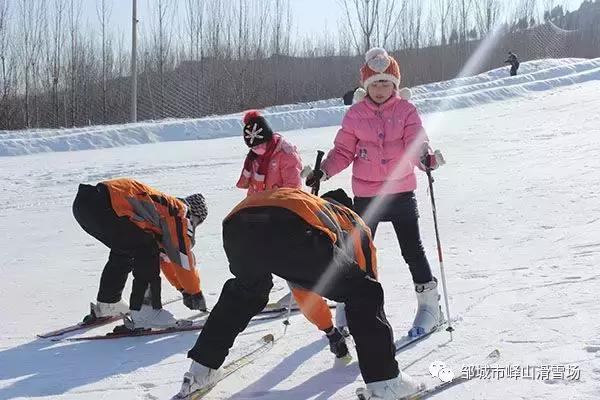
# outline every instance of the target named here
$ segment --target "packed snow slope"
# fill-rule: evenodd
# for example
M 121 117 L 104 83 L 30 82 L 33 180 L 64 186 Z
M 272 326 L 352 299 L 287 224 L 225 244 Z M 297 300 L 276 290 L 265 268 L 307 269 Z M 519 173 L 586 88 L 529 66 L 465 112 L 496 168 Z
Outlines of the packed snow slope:
M 433 383 L 427 369 L 432 361 L 441 360 L 459 374 L 463 366 L 476 365 L 495 348 L 501 352 L 498 367 L 579 367 L 580 380 L 544 379 L 477 379 L 437 395 L 436 399 L 599 399 L 600 395 L 600 305 L 598 301 L 600 253 L 600 147 L 599 80 L 592 80 L 541 91 L 524 91 L 517 97 L 423 116 L 434 147 L 443 150 L 448 163 L 435 172 L 435 189 L 452 315 L 456 330 L 451 341 L 447 332 L 439 333 L 397 355 L 400 367 L 417 378 Z M 96 342 L 54 342 L 34 338 L 36 333 L 52 330 L 77 321 L 86 313 L 89 301 L 93 301 L 108 250 L 82 231 L 71 216 L 71 204 L 79 183 L 130 175 L 176 196 L 201 191 L 209 201 L 210 215 L 197 232 L 196 251 L 208 304 L 213 306 L 229 273 L 221 242 L 221 220 L 244 195 L 234 187 L 247 149 L 240 137 L 195 141 L 159 143 L 75 152 L 57 152 L 0 158 L 0 238 L 0 399 L 167 399 L 179 390 L 181 379 L 190 364 L 185 352 L 194 344 L 197 332 Z M 362 384 L 355 355 L 349 366 L 335 363 L 323 334 L 296 313 L 287 332 L 263 358 L 220 384 L 207 399 L 354 399 L 354 389 Z M 385 309 L 398 338 L 409 328 L 417 306 L 407 266 L 403 263 L 391 225 L 381 224 L 375 242 L 378 249 L 380 277 L 385 290 Z M 312 163 L 317 149 L 330 149 L 337 127 L 286 131 L 285 136 L 299 147 L 304 163 Z M 417 192 L 423 241 L 435 274 L 440 277 L 426 179 L 421 173 Z M 269 331 L 280 337 L 284 329 L 280 320 L 251 324 L 235 343 L 234 354 Z M 322 190 L 340 187 L 350 189 L 349 170 L 324 183 Z M 271 296 L 273 301 L 286 293 L 286 284 L 277 279 Z M 181 317 L 191 314 L 179 303 L 168 307 Z M 164 281 L 164 299 L 175 295 L 175 291 Z M 439 91 L 454 90 L 441 83 L 435 86 Z M 112 325 L 89 332 L 106 333 Z M 492 85 L 492 79 L 471 84 Z
M 69 129 L 42 129 L 26 131 L 0 131 L 0 156 L 19 155 L 53 151 L 70 151 L 112 147 L 157 142 L 191 140 L 238 136 L 241 125 L 241 115 L 235 114 L 198 119 L 170 120 L 122 125 L 97 126 Z M 499 68 L 476 76 L 413 87 L 413 101 L 421 113 L 462 108 L 525 95 L 532 92 L 549 90 L 563 86 L 600 79 L 600 59 L 552 59 L 536 60 L 522 63 L 517 77 L 508 77 L 508 68 Z M 339 125 L 347 108 L 342 105 L 341 98 L 308 103 L 269 107 L 265 111 L 274 129 L 284 131 Z

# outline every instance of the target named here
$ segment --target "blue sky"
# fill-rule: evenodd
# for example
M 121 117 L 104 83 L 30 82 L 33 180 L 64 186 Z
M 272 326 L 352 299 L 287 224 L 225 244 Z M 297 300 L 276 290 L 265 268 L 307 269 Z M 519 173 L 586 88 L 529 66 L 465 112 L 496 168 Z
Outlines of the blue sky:
M 300 35 L 320 34 L 326 30 L 333 32 L 337 31 L 338 21 L 346 18 L 337 0 L 291 0 L 291 4 L 295 28 Z M 124 33 L 125 41 L 129 41 L 131 18 L 131 0 L 106 0 L 112 9 L 111 24 L 113 31 Z M 82 22 L 96 30 L 98 20 L 96 12 L 96 5 L 100 0 L 82 0 L 83 7 L 82 12 Z M 155 0 L 138 0 L 138 18 L 140 22 L 140 29 L 143 29 L 144 22 L 148 20 L 150 14 L 149 9 L 155 4 Z M 560 3 L 566 3 L 568 10 L 575 10 L 583 0 L 568 0 Z M 515 0 L 500 0 L 507 3 L 514 4 Z M 180 8 L 184 9 L 184 0 L 176 0 L 181 2 Z
M 337 24 L 338 20 L 342 15 L 337 0 L 291 0 L 291 7 L 295 26 L 301 34 L 311 34 L 313 31 L 318 33 L 323 31 L 325 26 L 330 31 L 337 30 Z M 107 4 L 112 7 L 111 24 L 114 30 L 119 30 L 129 33 L 131 17 L 132 0 L 107 0 Z M 96 10 L 96 6 L 97 0 L 83 0 L 82 21 L 89 21 L 88 27 L 96 25 L 98 20 Z M 138 18 L 141 24 L 149 17 L 149 8 L 155 4 L 155 0 L 137 0 Z M 184 9 L 185 0 L 177 0 L 182 2 L 180 7 Z

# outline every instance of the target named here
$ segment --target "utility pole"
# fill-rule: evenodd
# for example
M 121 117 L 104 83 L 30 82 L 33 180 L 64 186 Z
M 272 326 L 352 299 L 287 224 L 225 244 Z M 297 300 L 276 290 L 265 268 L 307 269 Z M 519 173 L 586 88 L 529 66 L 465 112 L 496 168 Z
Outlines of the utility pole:
M 131 63 L 131 76 L 132 80 L 131 103 L 131 122 L 137 122 L 137 22 L 138 24 L 137 15 L 137 0 L 132 0 L 132 40 Z

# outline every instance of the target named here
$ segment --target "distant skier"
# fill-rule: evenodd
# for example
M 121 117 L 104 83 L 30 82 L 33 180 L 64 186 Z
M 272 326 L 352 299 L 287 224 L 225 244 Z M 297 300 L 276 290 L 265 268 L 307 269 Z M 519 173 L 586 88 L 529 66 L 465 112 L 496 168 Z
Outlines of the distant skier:
M 129 312 L 132 325 L 128 328 L 162 328 L 177 325 L 174 316 L 162 308 L 160 271 L 161 269 L 171 284 L 183 293 L 183 302 L 189 309 L 206 310 L 206 304 L 200 286 L 199 275 L 195 265 L 195 258 L 191 249 L 195 241 L 195 230 L 207 217 L 207 209 L 204 197 L 200 194 L 193 194 L 183 199 L 162 193 L 143 183 L 132 179 L 122 178 L 100 182 L 95 186 L 81 184 L 73 204 L 73 213 L 76 220 L 85 231 L 110 248 L 108 261 L 102 273 L 97 300 L 90 317 L 113 316 Z M 120 300 L 129 272 L 133 272 L 133 282 L 129 306 Z
M 507 60 L 505 60 L 505 63 L 511 65 L 510 72 L 510 76 L 515 76 L 517 75 L 517 71 L 520 65 L 518 60 L 517 55 L 509 51 Z
M 434 169 L 444 161 L 439 151 L 432 153 L 429 148 L 428 141 L 416 108 L 406 100 L 410 95 L 408 89 L 399 89 L 401 74 L 397 61 L 381 48 L 373 48 L 366 53 L 366 63 L 360 70 L 363 89 L 356 90 L 360 100 L 350 107 L 343 119 L 341 128 L 338 132 L 334 142 L 334 147 L 323 161 L 319 172 L 314 172 L 307 176 L 306 184 L 310 186 L 317 180 L 324 180 L 339 173 L 353 163 L 352 187 L 354 194 L 354 209 L 371 229 L 371 235 L 375 236 L 379 222 L 388 221 L 392 223 L 405 261 L 410 269 L 418 303 L 417 312 L 408 335 L 419 336 L 436 328 L 441 319 L 437 279 L 433 275 L 424 251 L 419 232 L 417 203 L 414 192 L 416 185 L 415 166 L 421 169 Z
M 349 91 L 344 94 L 343 99 L 344 105 L 352 105 L 354 101 L 354 94 L 357 88 L 359 87 L 355 87 L 355 88 Z
M 399 371 L 395 356 L 393 332 L 384 312 L 384 290 L 377 280 L 377 257 L 369 229 L 351 209 L 352 201 L 341 189 L 325 193 L 321 198 L 297 189 L 283 188 L 256 194 L 248 197 L 236 206 L 223 221 L 223 243 L 233 278 L 225 283 L 218 301 L 208 318 L 194 346 L 187 354 L 192 361 L 189 371 L 185 373 L 181 391 L 172 399 L 183 399 L 191 393 L 214 382 L 219 376 L 219 370 L 236 338 L 247 326 L 252 317 L 259 313 L 267 303 L 272 285 L 272 274 L 338 302 L 345 302 L 349 329 L 355 340 L 361 374 L 374 399 L 394 399 L 414 392 L 417 388 L 411 377 Z
M 242 172 L 237 184 L 237 188 L 246 189 L 248 196 L 268 190 L 285 187 L 294 188 L 301 188 L 302 182 L 300 175 L 302 164 L 300 157 L 295 147 L 289 143 L 279 134 L 273 132 L 265 117 L 256 110 L 251 110 L 245 113 L 243 130 L 244 140 L 250 150 L 246 158 Z M 307 319 L 325 333 L 330 343 L 330 350 L 339 358 L 346 356 L 349 352 L 344 337 L 332 322 L 332 314 L 325 300 L 313 292 L 291 285 L 293 296 L 300 309 Z

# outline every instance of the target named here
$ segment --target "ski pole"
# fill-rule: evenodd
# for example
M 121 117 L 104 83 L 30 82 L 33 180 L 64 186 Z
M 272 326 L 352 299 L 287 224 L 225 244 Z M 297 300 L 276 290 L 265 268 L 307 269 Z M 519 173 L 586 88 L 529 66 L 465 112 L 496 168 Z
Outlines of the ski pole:
M 324 155 L 324 151 L 318 150 L 314 169 L 315 172 L 320 170 L 321 166 L 321 162 Z M 318 195 L 318 194 L 320 187 L 320 180 L 316 180 L 312 187 L 311 193 L 314 195 Z
M 290 298 L 289 300 L 287 309 L 286 318 L 283 322 L 284 326 L 284 331 L 282 336 L 285 336 L 287 329 L 290 324 L 289 319 L 291 314 L 293 298 L 293 293 L 290 292 Z M 290 290 L 291 292 L 292 288 L 290 285 Z
M 434 193 L 433 184 L 434 180 L 430 168 L 426 168 L 426 171 L 428 178 L 430 195 L 433 214 L 434 225 L 436 237 L 438 257 L 440 267 L 444 297 L 447 315 L 448 324 L 448 328 L 446 329 L 450 334 L 451 341 L 452 339 L 452 332 L 455 330 L 452 326 L 452 322 L 450 314 L 448 296 L 443 259 L 441 243 L 439 233 L 437 218 L 437 214 Z
M 290 319 L 293 297 L 292 293 L 288 304 L 288 308 L 285 320 L 283 321 L 284 327 L 284 331 L 283 335 L 286 335 L 287 329 L 290 324 L 289 317 Z M 321 166 L 321 162 L 324 155 L 324 152 L 318 149 L 315 164 L 314 171 L 319 171 Z M 317 180 L 313 185 L 311 191 L 312 195 L 318 195 L 320 187 L 320 180 Z M 290 285 L 290 291 L 292 288 Z

